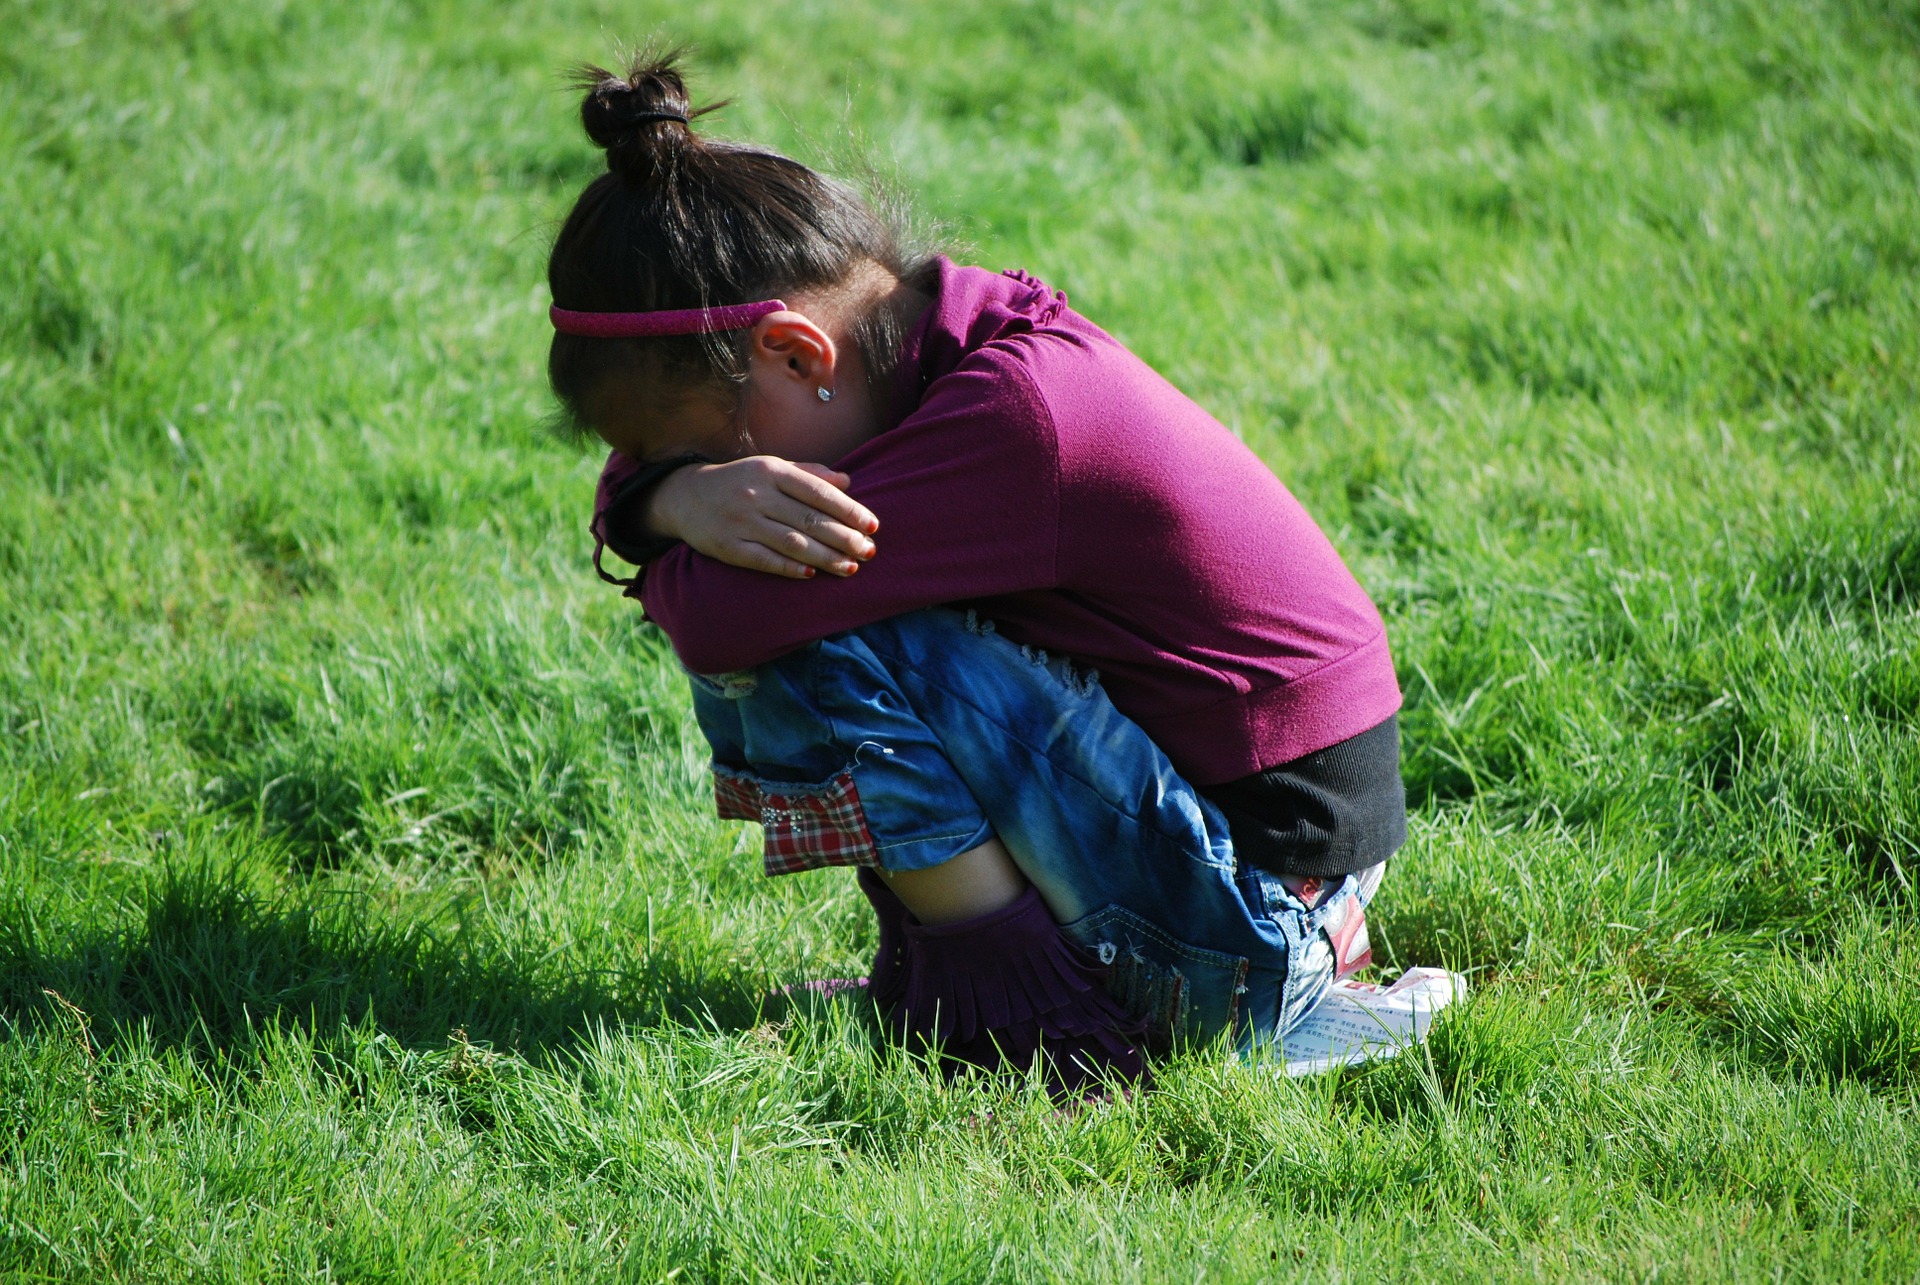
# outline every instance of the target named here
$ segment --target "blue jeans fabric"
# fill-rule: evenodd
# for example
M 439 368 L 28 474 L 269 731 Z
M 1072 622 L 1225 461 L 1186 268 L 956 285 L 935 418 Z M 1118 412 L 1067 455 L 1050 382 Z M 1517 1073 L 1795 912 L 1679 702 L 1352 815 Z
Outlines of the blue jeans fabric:
M 1274 1045 L 1326 992 L 1336 968 L 1327 925 L 1355 898 L 1364 906 L 1379 880 L 1349 875 L 1311 908 L 1268 872 L 1236 862 L 1226 820 L 1174 768 L 1152 740 L 1113 706 L 1095 677 L 1063 659 L 1013 644 L 967 613 L 930 608 L 834 636 L 750 671 L 692 678 L 695 714 L 712 747 L 717 779 L 780 797 L 828 790 L 851 778 L 851 806 L 872 840 L 857 862 L 905 871 L 939 864 L 997 835 L 1069 937 L 1110 966 L 1110 990 L 1148 1025 L 1149 1047 L 1225 1037 L 1245 1053 Z M 779 817 L 767 815 L 770 865 Z M 833 856 L 803 864 L 851 863 Z

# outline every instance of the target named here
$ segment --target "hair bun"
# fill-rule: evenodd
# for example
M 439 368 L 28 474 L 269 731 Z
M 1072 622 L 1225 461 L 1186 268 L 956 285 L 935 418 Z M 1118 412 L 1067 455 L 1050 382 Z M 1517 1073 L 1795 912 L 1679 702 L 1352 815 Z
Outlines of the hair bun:
M 645 184 L 673 163 L 682 150 L 696 143 L 689 122 L 710 108 L 692 111 L 684 80 L 676 67 L 678 50 L 659 55 L 638 54 L 624 76 L 597 66 L 585 66 L 577 73 L 576 82 L 584 92 L 581 107 L 582 124 L 591 140 L 606 151 L 609 170 L 632 182 Z

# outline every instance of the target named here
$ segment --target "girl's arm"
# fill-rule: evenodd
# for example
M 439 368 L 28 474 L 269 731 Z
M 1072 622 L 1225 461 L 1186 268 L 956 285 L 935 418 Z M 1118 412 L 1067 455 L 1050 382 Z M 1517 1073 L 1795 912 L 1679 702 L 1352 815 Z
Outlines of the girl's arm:
M 761 455 L 717 463 L 693 454 L 652 466 L 642 466 L 616 451 L 610 454 L 601 476 L 593 529 L 618 556 L 637 565 L 651 563 L 680 542 L 730 565 L 803 579 L 821 570 L 848 576 L 873 554 L 877 518 L 846 494 L 847 476 L 825 466 Z
M 699 673 L 721 673 L 761 664 L 811 641 L 918 608 L 1057 586 L 1058 455 L 1050 415 L 1016 364 L 982 351 L 936 382 L 916 412 L 837 462 L 852 482 L 849 492 L 887 532 L 886 549 L 849 577 L 793 580 L 724 564 L 682 545 L 649 565 L 642 595 L 648 615 L 666 631 L 685 666 Z

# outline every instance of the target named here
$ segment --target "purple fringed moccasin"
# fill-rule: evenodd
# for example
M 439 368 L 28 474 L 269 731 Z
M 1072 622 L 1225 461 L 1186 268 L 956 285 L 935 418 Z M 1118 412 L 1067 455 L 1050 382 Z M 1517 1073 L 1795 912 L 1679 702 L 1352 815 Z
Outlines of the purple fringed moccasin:
M 912 1049 L 937 1049 L 953 1062 L 992 1071 L 1003 1067 L 1023 1072 L 1041 1055 L 1049 1087 L 1058 1094 L 1077 1096 L 1098 1091 L 1104 1079 L 1139 1081 L 1146 1074 L 1140 1048 L 1143 1028 L 1110 997 L 1104 985 L 1105 968 L 1063 935 L 1035 888 L 1000 910 L 958 923 L 925 926 L 900 910 L 901 959 L 888 958 L 888 918 L 862 870 L 862 886 L 881 915 L 882 958 L 876 960 L 871 992 L 880 1000 L 882 985 L 894 990 L 895 969 L 904 962 L 897 1001 L 882 1006 L 896 1035 Z M 883 894 L 893 896 L 877 876 L 872 877 Z

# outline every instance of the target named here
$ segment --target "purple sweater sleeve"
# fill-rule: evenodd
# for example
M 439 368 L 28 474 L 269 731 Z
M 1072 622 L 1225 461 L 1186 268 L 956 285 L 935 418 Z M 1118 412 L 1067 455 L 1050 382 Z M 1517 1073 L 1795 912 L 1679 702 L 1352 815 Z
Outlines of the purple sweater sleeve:
M 1059 463 L 1053 424 L 1012 346 L 991 342 L 933 383 L 913 414 L 834 464 L 853 478 L 850 492 L 879 518 L 878 554 L 851 578 L 820 576 L 804 582 L 729 566 L 681 546 L 649 565 L 642 595 L 647 614 L 667 632 L 683 664 L 696 673 L 721 673 L 762 664 L 811 641 L 919 608 L 1058 585 Z

